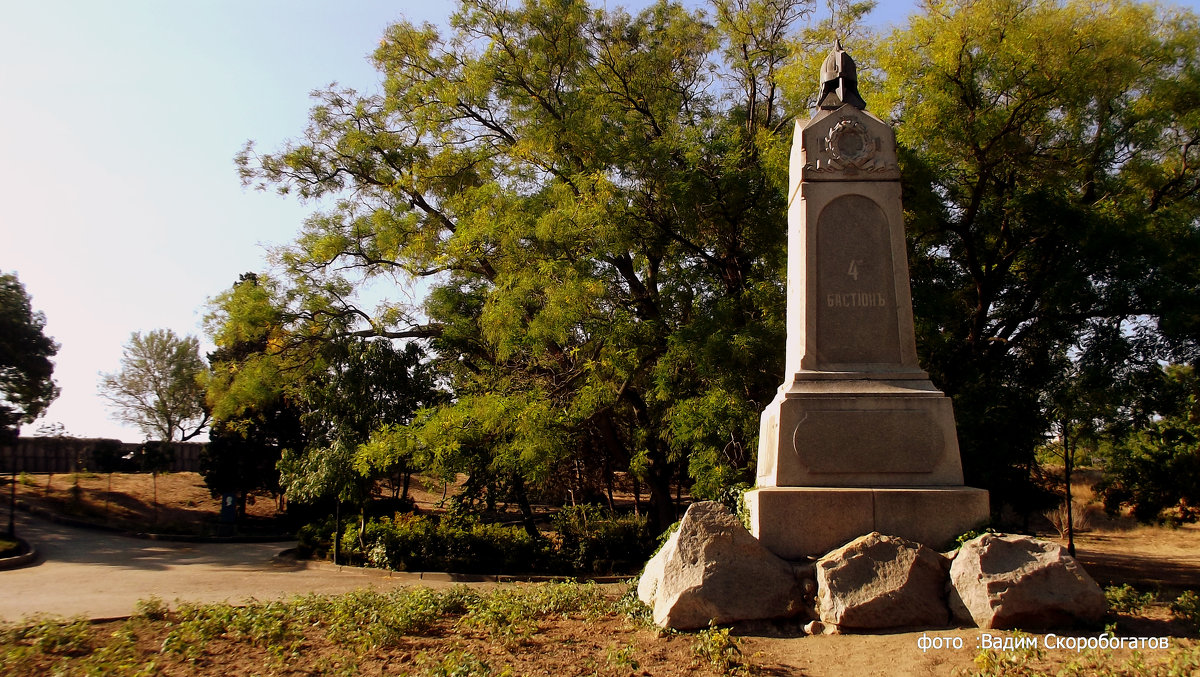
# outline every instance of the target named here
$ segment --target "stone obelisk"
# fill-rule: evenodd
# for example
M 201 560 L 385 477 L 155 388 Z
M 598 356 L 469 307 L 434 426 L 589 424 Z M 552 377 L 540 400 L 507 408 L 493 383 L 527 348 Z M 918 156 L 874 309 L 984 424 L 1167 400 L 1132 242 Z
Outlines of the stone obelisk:
M 788 224 L 787 337 L 784 383 L 761 417 L 757 487 L 745 495 L 753 533 L 769 550 L 786 559 L 820 555 L 872 530 L 936 546 L 988 520 L 988 492 L 964 486 L 951 401 L 933 385 L 917 361 L 895 139 L 891 127 L 867 111 L 858 91 L 855 63 L 838 43 L 821 68 L 822 88 L 816 113 L 808 122 L 796 124 L 790 162 Z

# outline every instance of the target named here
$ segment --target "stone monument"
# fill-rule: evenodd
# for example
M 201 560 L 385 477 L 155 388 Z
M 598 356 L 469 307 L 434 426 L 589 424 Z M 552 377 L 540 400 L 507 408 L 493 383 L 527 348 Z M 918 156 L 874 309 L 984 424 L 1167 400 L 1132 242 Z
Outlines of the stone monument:
M 988 492 L 964 486 L 951 401 L 933 385 L 917 361 L 895 139 L 891 127 L 867 111 L 858 92 L 855 63 L 838 43 L 821 68 L 822 87 L 816 114 L 806 123 L 797 122 L 791 151 L 788 218 L 787 340 L 784 383 L 761 417 L 757 487 L 745 495 L 753 533 L 767 549 L 786 560 L 819 555 L 874 530 L 936 547 L 988 520 Z

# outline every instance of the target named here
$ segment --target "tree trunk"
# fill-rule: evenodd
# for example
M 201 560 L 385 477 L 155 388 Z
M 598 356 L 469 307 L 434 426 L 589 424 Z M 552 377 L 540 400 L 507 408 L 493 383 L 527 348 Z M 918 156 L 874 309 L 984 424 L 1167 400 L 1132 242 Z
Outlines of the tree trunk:
M 1074 454 L 1073 442 L 1069 436 L 1069 423 L 1064 420 L 1063 429 L 1064 473 L 1066 509 L 1066 532 L 1068 544 L 1068 555 L 1076 557 L 1076 552 L 1074 540 L 1072 485 L 1073 466 Z
M 335 498 L 335 529 L 333 543 L 333 562 L 335 565 L 339 563 L 340 527 L 340 498 Z
M 10 476 L 10 500 L 7 530 L 7 536 L 10 538 L 15 538 L 15 499 L 17 478 L 16 463 L 16 445 L 14 444 L 9 446 Z
M 606 485 L 606 490 L 608 506 L 610 513 L 615 513 L 614 490 L 613 472 L 611 471 L 609 459 L 606 454 L 604 462 L 604 473 Z
M 656 532 L 660 533 L 665 530 L 676 521 L 676 506 L 673 500 L 671 482 L 673 474 L 673 469 L 664 456 L 655 446 L 650 451 L 650 461 L 646 481 L 650 500 L 649 513 L 650 526 Z
M 512 476 L 512 492 L 517 502 L 521 512 L 524 529 L 534 539 L 540 538 L 540 534 L 537 529 L 532 508 L 525 490 L 523 478 L 518 474 L 514 473 Z
M 636 475 L 631 472 L 630 475 L 632 482 L 632 487 L 634 492 L 635 506 L 635 514 L 641 516 L 641 484 Z

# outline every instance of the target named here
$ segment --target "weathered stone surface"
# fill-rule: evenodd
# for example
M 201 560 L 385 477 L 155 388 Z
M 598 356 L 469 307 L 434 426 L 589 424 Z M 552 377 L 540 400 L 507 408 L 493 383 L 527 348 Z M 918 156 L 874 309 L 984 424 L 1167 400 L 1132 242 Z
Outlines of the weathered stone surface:
M 750 514 L 751 532 L 768 550 L 787 560 L 820 556 L 858 536 L 875 531 L 901 537 L 932 547 L 943 547 L 958 535 L 977 527 L 988 518 L 988 496 L 987 491 L 966 487 L 772 487 L 761 486 L 745 493 L 745 501 Z
M 719 623 L 793 616 L 801 610 L 802 589 L 791 565 L 767 551 L 722 504 L 714 502 L 700 502 L 690 506 L 676 531 L 647 565 L 638 585 L 638 597 L 652 608 L 655 623 L 663 627 L 682 630 L 706 627 L 711 620 Z
M 916 351 L 900 177 L 895 136 L 890 125 L 864 109 L 843 69 L 822 83 L 822 106 L 809 121 L 796 123 L 790 160 L 788 203 L 788 250 L 785 370 L 783 383 L 761 416 L 756 487 L 746 498 L 752 532 L 768 550 L 785 559 L 818 556 L 872 530 L 897 535 L 935 547 L 988 519 L 987 492 L 965 487 L 952 404 L 921 369 Z M 837 46 L 827 63 L 853 70 L 853 59 Z
M 947 563 L 941 555 L 926 546 L 901 538 L 875 532 L 859 538 L 827 554 L 816 563 L 818 612 L 821 622 L 844 629 L 865 629 L 946 625 L 950 616 L 946 601 Z
M 1069 626 L 1076 623 L 1097 624 L 1106 612 L 1106 598 L 1098 585 L 1062 547 L 1049 541 L 1018 535 L 985 534 L 964 544 L 951 565 L 949 604 L 955 620 L 985 628 L 1040 629 Z

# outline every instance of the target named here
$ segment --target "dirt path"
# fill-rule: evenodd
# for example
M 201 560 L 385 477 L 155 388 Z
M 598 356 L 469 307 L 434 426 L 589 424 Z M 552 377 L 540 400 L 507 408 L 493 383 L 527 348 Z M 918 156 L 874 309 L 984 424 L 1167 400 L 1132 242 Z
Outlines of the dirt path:
M 283 598 L 306 593 L 339 593 L 363 588 L 382 589 L 418 584 L 436 588 L 453 584 L 448 580 L 421 580 L 417 574 L 399 574 L 392 577 L 365 574 L 354 569 L 312 568 L 272 560 L 289 543 L 181 543 L 130 538 L 107 532 L 58 525 L 24 514 L 17 514 L 18 533 L 40 551 L 38 565 L 0 572 L 0 621 L 15 621 L 35 613 L 103 618 L 128 615 L 134 611 L 137 601 L 156 596 L 167 602 L 177 600 L 208 602 Z
M 1102 585 L 1126 583 L 1147 589 L 1157 588 L 1176 592 L 1185 589 L 1200 589 L 1200 525 L 1188 524 L 1172 529 L 1160 527 L 1131 526 L 1086 532 L 1077 537 L 1077 557 L 1092 576 Z

